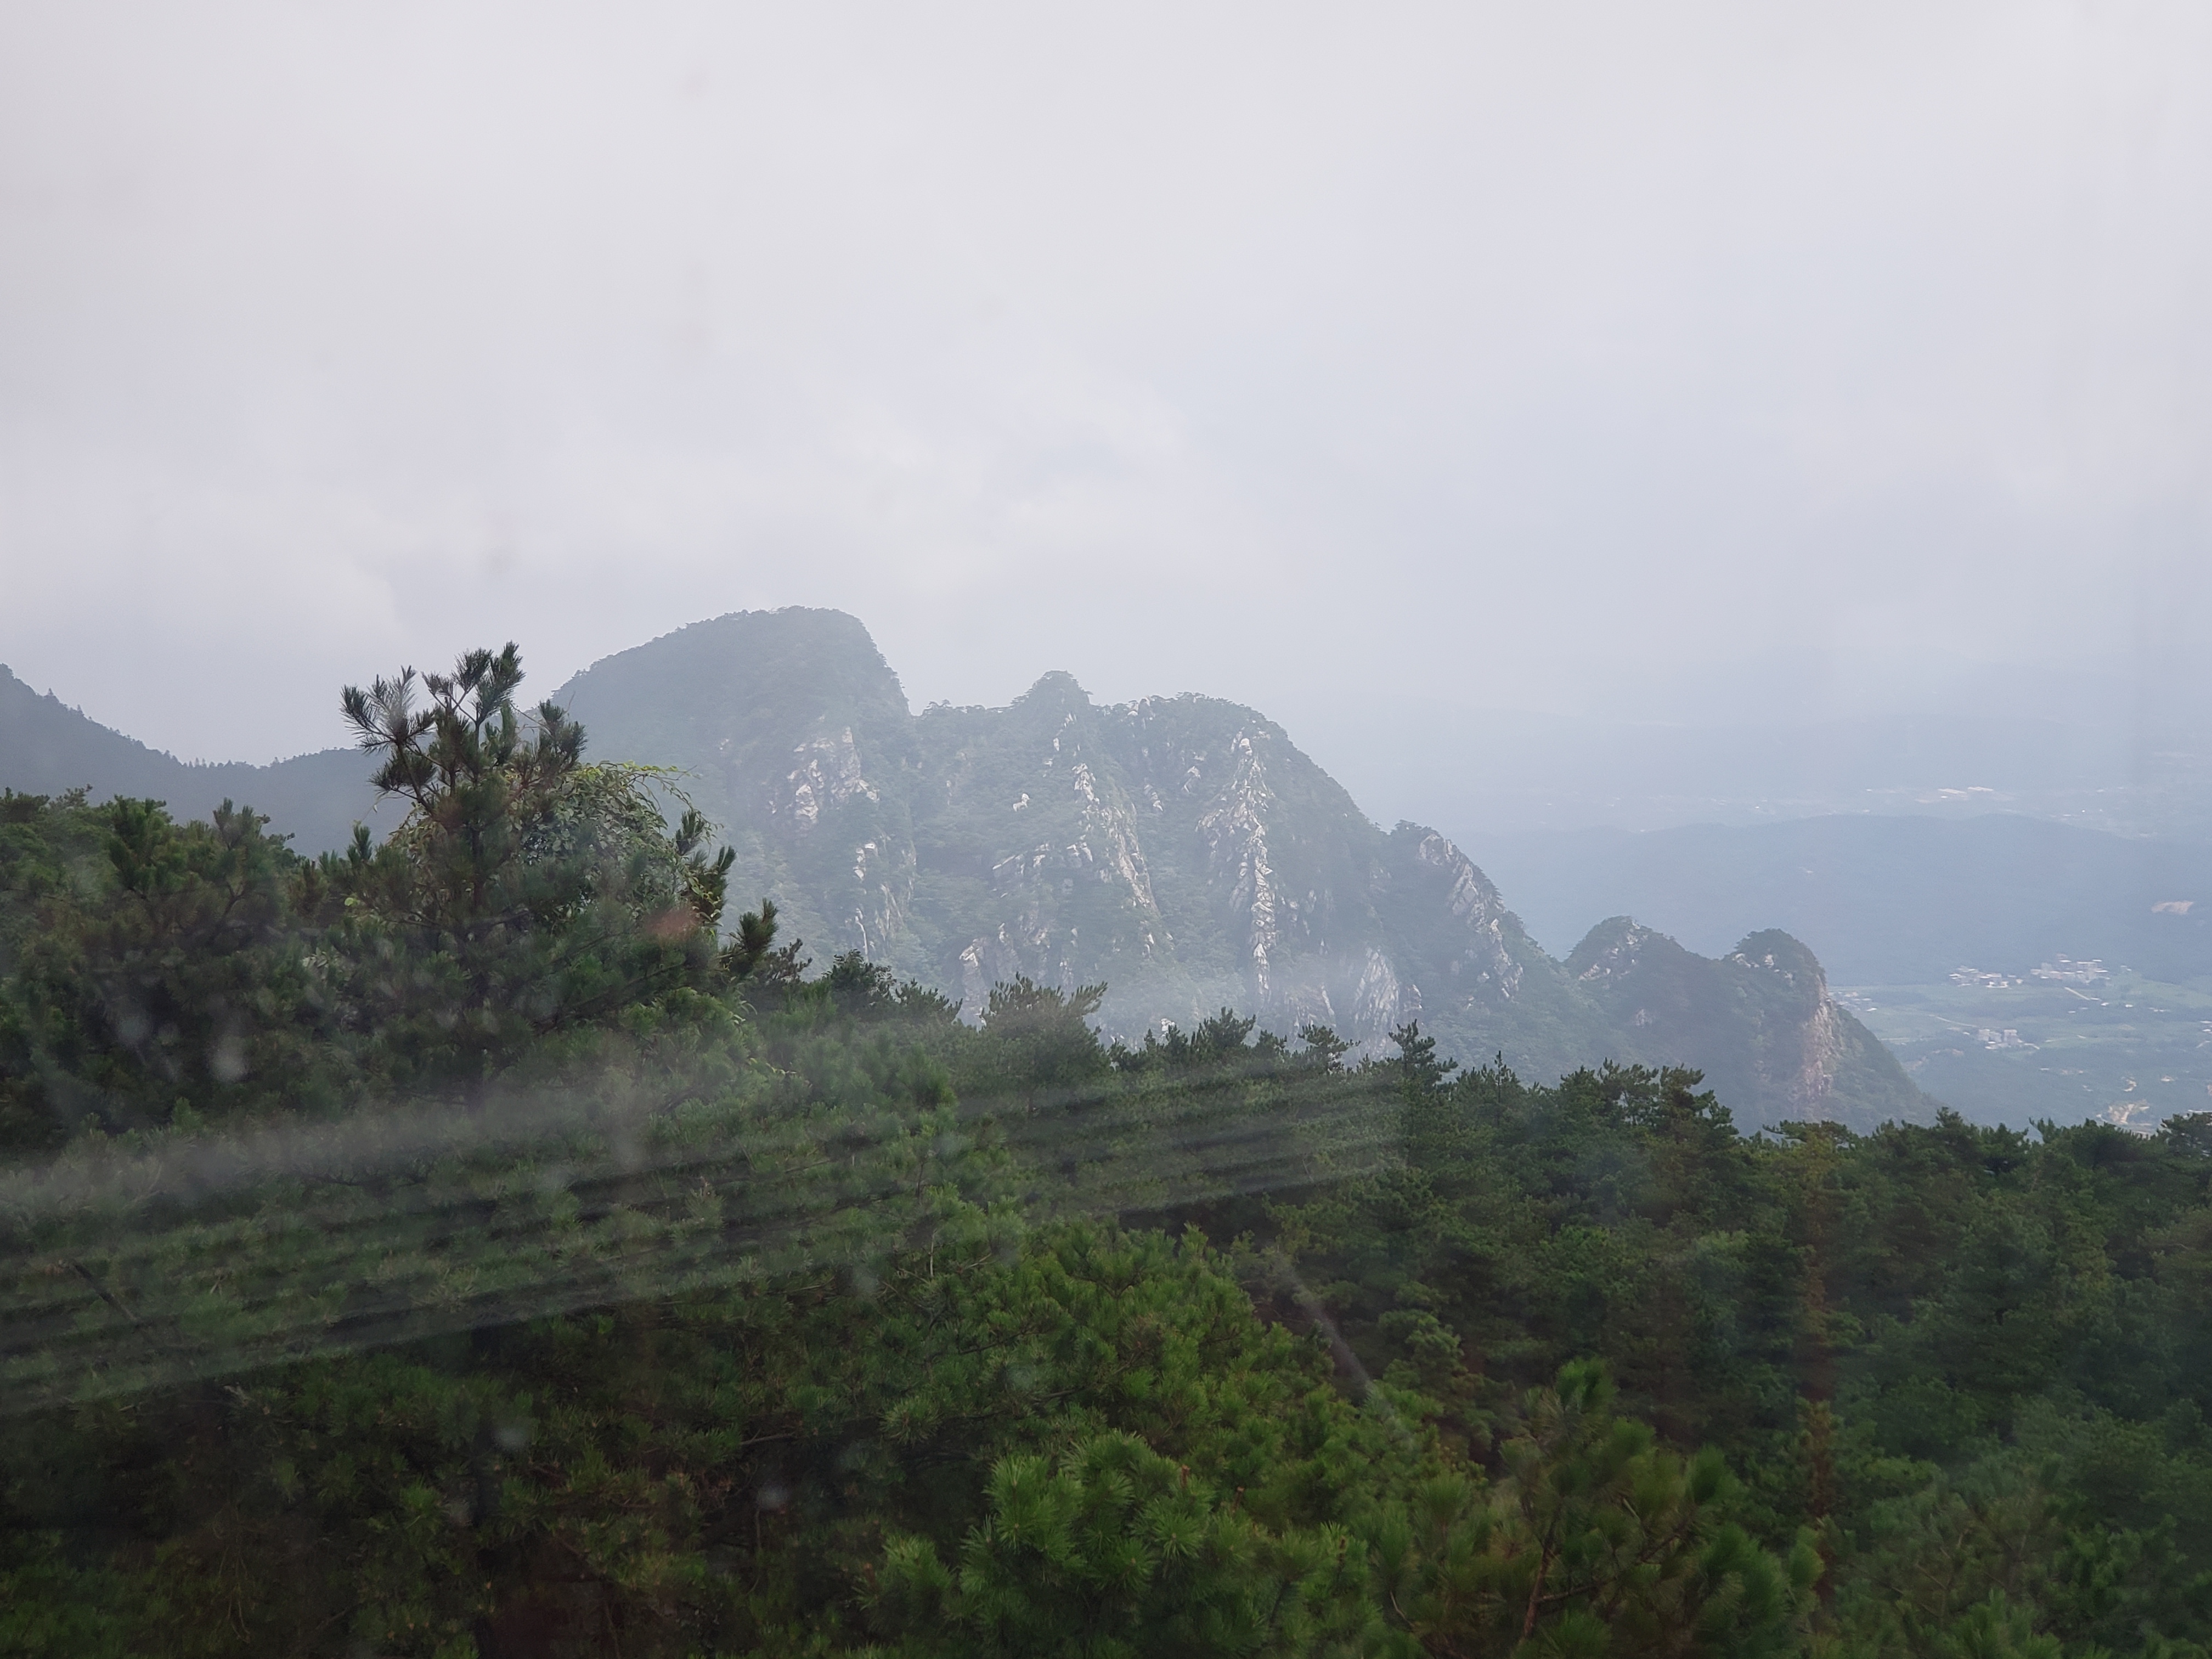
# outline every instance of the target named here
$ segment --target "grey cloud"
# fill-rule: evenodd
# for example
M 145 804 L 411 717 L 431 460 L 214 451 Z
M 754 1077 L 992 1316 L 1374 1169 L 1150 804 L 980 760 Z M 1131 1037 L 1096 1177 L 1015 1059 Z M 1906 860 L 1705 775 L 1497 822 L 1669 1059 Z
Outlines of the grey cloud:
M 0 659 L 112 724 L 186 754 L 259 757 L 331 743 L 334 684 L 488 638 L 520 637 L 541 683 L 682 622 L 742 606 L 828 603 L 864 617 L 919 700 L 1002 701 L 1053 666 L 1110 697 L 1198 686 L 1353 740 L 1418 701 L 1632 709 L 1654 659 L 1833 653 L 1864 664 L 1934 653 L 2143 672 L 2194 596 L 2206 526 L 2212 24 L 2192 7 L 2039 4 L 1828 7 L 947 8 L 499 7 L 16 9 L 0 30 Z

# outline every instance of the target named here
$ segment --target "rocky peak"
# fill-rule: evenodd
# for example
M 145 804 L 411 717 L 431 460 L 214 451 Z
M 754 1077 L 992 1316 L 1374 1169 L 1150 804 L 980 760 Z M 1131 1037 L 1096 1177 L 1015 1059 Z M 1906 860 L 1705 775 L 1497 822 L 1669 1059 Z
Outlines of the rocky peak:
M 1417 1016 L 1448 1051 L 1468 1060 L 1497 1053 L 1537 1077 L 1610 1057 L 1701 1065 L 1752 1111 L 1803 1113 L 1838 1099 L 1839 1079 L 1867 1073 L 1847 1015 L 1832 1007 L 1809 952 L 1784 935 L 1755 936 L 1723 963 L 1698 957 L 1625 917 L 1600 925 L 1563 965 L 1533 944 L 1484 872 L 1443 834 L 1410 823 L 1385 833 L 1271 720 L 1243 706 L 1190 694 L 1100 708 L 1070 674 L 1048 672 L 1007 707 L 908 709 L 896 680 L 857 622 L 836 613 L 793 611 L 723 617 L 597 665 L 575 684 L 598 750 L 695 769 L 704 807 L 730 827 L 735 894 L 773 893 L 817 953 L 850 947 L 979 1002 L 992 983 L 1021 974 L 1061 987 L 1105 981 L 1102 1024 L 1120 1035 L 1200 1018 L 1228 1003 L 1285 1032 L 1315 1020 L 1378 1054 L 1393 1028 Z
M 1055 711 L 1091 710 L 1094 706 L 1087 692 L 1070 672 L 1055 670 L 1042 674 L 1027 692 L 1015 699 L 1011 708 L 1030 712 L 1043 709 Z
M 1565 966 L 1569 973 L 1579 981 L 1613 982 L 1626 980 L 1642 965 L 1644 950 L 1653 941 L 1664 938 L 1626 916 L 1614 916 L 1595 925 L 1568 957 Z
M 1750 935 L 1740 941 L 1729 959 L 1779 976 L 1786 985 L 1799 988 L 1813 999 L 1824 999 L 1828 995 L 1825 971 L 1812 951 L 1790 935 L 1779 930 L 1767 930 Z

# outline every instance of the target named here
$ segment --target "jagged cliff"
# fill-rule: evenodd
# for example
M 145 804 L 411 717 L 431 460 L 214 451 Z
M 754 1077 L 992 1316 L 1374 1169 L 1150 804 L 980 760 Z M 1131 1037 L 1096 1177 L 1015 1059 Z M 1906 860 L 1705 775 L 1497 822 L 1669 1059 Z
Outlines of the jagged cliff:
M 1100 707 L 1066 674 L 1049 674 L 1006 708 L 908 708 L 897 678 L 858 621 L 836 611 L 791 611 L 728 615 L 595 664 L 558 694 L 590 731 L 595 751 L 685 768 L 698 804 L 724 823 L 738 855 L 734 892 L 772 894 L 817 954 L 853 948 L 972 1000 L 1017 972 L 1065 987 L 1105 981 L 1104 1025 L 1121 1036 L 1233 1005 L 1281 1031 L 1316 1021 L 1367 1045 L 1416 1017 L 1448 1052 L 1546 1075 L 1607 1056 L 1700 1066 L 1747 1121 L 1825 1115 L 1864 1123 L 1926 1109 L 1891 1056 L 1831 998 L 1812 954 L 1784 934 L 1757 935 L 1718 963 L 1626 922 L 1602 926 L 1562 965 L 1534 945 L 1488 879 L 1447 838 L 1416 824 L 1383 831 L 1271 720 L 1238 704 L 1190 695 Z

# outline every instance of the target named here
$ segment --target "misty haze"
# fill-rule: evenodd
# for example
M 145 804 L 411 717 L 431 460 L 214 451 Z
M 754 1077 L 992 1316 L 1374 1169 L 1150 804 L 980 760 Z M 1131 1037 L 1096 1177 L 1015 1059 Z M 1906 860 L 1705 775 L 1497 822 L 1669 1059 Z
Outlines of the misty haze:
M 2212 19 L 2180 5 L 1240 9 L 145 6 L 0 15 L 0 1651 L 35 1655 L 1395 1655 L 2158 1656 L 2212 1649 Z

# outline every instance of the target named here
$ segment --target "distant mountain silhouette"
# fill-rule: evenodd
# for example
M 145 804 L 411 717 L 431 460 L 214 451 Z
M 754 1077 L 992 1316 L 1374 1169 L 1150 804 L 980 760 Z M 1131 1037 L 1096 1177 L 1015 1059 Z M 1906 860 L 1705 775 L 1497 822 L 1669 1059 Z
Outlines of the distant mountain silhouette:
M 1556 941 L 1573 938 L 1595 918 L 1628 911 L 1693 945 L 1711 949 L 1758 926 L 1784 926 L 1816 948 L 1832 975 L 1846 986 L 1937 982 L 1962 965 L 2018 974 L 2062 954 L 2127 964 L 2155 979 L 2178 981 L 2212 974 L 2212 848 L 2183 842 L 2136 838 L 2005 813 L 1964 818 L 1876 816 L 1825 817 L 1754 826 L 1698 825 L 1638 833 L 1595 830 L 1484 837 L 1485 862 L 1507 879 L 1534 933 Z
M 266 813 L 276 830 L 290 835 L 299 851 L 315 852 L 339 848 L 349 839 L 356 819 L 376 823 L 394 817 L 388 805 L 380 815 L 362 756 L 349 749 L 324 750 L 263 766 L 238 763 L 208 764 L 183 762 L 94 721 L 50 694 L 38 694 L 0 665 L 0 786 L 22 793 L 56 794 L 82 787 L 96 800 L 122 795 L 163 800 L 179 817 L 203 817 L 226 799 Z

